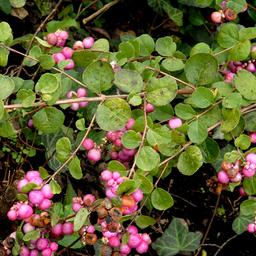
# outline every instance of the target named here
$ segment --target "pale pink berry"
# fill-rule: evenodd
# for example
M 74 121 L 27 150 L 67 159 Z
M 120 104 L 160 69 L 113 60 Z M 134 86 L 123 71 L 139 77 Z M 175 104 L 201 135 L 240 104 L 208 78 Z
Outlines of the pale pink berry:
M 88 102 L 84 101 L 86 102 L 79 102 L 79 107 L 82 108 L 86 107 L 88 104 Z
M 41 190 L 41 191 L 43 195 L 46 199 L 51 199 L 54 195 L 52 192 L 51 188 L 49 184 L 47 184 L 43 186 Z
M 138 234 L 138 230 L 136 226 L 132 225 L 130 225 L 127 229 L 129 234 L 134 234 L 132 235 Z
M 85 49 L 88 49 L 92 47 L 94 43 L 94 39 L 92 37 L 88 37 L 84 39 L 83 40 L 83 44 Z
M 140 202 L 143 198 L 143 193 L 141 189 L 137 189 L 136 191 L 132 193 L 132 196 L 136 202 Z
M 77 97 L 80 97 L 78 98 L 82 97 L 86 97 L 87 95 L 87 90 L 84 88 L 81 88 L 77 89 Z
M 25 178 L 29 181 L 30 181 L 36 178 L 36 177 L 40 177 L 40 173 L 37 171 L 28 171 L 25 176 Z
M 115 232 L 105 231 L 104 233 L 103 231 L 103 236 L 107 238 L 116 237 L 117 235 L 117 233 Z
M 249 135 L 251 143 L 256 143 L 256 132 L 254 132 Z
M 141 239 L 147 243 L 148 244 L 152 243 L 151 242 L 151 239 L 149 235 L 147 233 L 143 233 L 141 236 Z
M 27 123 L 27 126 L 30 128 L 34 127 L 33 126 L 33 120 L 31 119 L 29 119 Z
M 149 113 L 153 112 L 154 110 L 154 105 L 153 105 L 149 103 L 147 103 L 146 106 L 146 112 Z
M 15 221 L 17 218 L 17 212 L 14 210 L 9 210 L 7 214 L 7 217 L 10 219 L 8 220 Z
M 49 248 L 44 249 L 41 253 L 42 255 L 43 256 L 52 256 L 52 250 Z
M 120 173 L 118 172 L 113 172 L 112 176 L 114 180 L 118 180 L 116 179 L 120 178 Z
M 242 176 L 241 173 L 238 172 L 236 176 L 230 180 L 232 181 L 230 182 L 240 182 L 242 180 Z
M 93 149 L 95 144 L 94 145 L 94 141 L 93 140 L 89 138 L 85 138 L 82 143 L 82 145 L 84 148 L 84 149 L 88 151 L 89 150 Z
M 71 104 L 71 109 L 75 111 L 79 109 L 79 103 L 75 103 L 77 102 Z
M 110 190 L 112 189 L 107 189 L 106 192 L 106 196 L 110 199 L 115 198 L 117 195 Z
M 219 171 L 217 175 L 218 177 L 218 181 L 223 184 L 228 184 L 229 182 L 229 178 L 226 172 L 222 170 L 220 171 Z
M 43 200 L 39 205 L 38 208 L 41 210 L 46 210 L 50 208 L 52 203 L 51 200 L 50 200 L 46 198 L 44 199 Z
M 33 205 L 38 205 L 44 200 L 44 196 L 42 192 L 37 190 L 32 190 L 34 191 L 30 191 L 29 194 L 29 199 L 30 203 L 35 204 Z
M 243 187 L 241 187 L 240 186 L 239 191 L 240 196 L 242 196 L 242 197 L 247 195 Z
M 30 182 L 35 184 L 39 186 L 42 185 L 43 181 L 44 180 L 40 177 L 34 177 L 34 178 L 30 180 Z
M 116 160 L 118 157 L 118 153 L 116 151 L 112 151 L 111 153 L 110 151 L 110 155 L 111 159 Z
M 94 233 L 95 231 L 95 227 L 93 225 L 89 225 L 86 230 L 87 233 Z
M 99 149 L 92 149 L 88 151 L 87 156 L 90 161 L 96 162 L 100 160 L 101 158 L 101 150 Z
M 228 83 L 231 83 L 233 81 L 235 74 L 231 72 L 227 73 L 225 76 L 225 80 L 224 81 Z
M 23 227 L 24 234 L 25 233 L 27 233 L 31 231 L 35 230 L 35 226 L 34 226 L 29 223 L 25 223 Z
M 72 48 L 68 47 L 64 47 L 61 52 L 65 57 L 67 59 L 71 59 L 72 56 L 74 51 Z
M 73 91 L 69 91 L 66 96 L 67 96 L 68 100 L 69 99 L 73 98 L 74 92 Z
M 57 42 L 57 35 L 56 37 L 55 33 L 51 33 L 47 35 L 46 38 L 47 42 L 51 45 L 55 45 Z
M 136 248 L 136 251 L 141 254 L 143 254 L 147 252 L 148 250 L 148 244 L 146 242 L 142 241 Z
M 120 252 L 123 254 L 129 254 L 131 252 L 131 248 L 126 244 L 121 244 L 120 248 Z
M 91 194 L 88 194 L 83 197 L 83 201 L 86 206 L 91 206 L 96 200 L 95 196 Z
M 52 57 L 56 64 L 57 62 L 57 64 L 60 63 L 62 61 L 64 61 L 66 59 L 64 55 L 61 53 L 56 53 L 52 54 Z
M 112 236 L 114 237 L 110 237 L 108 240 L 109 242 L 109 246 L 114 247 L 119 247 L 120 245 L 120 239 L 116 236 Z
M 58 250 L 58 244 L 55 242 L 51 242 L 50 245 L 50 249 L 54 252 Z
M 217 24 L 222 22 L 222 14 L 220 12 L 216 11 L 211 14 L 211 18 L 212 22 L 216 23 Z
M 102 180 L 107 181 L 111 179 L 112 179 L 112 172 L 108 170 L 104 170 L 101 174 L 101 176 Z
M 247 154 L 245 158 L 246 160 L 247 161 L 251 163 L 256 164 L 256 154 L 254 153 L 250 153 L 248 154 Z
M 121 139 L 117 139 L 114 141 L 114 145 L 118 147 L 121 147 L 122 146 L 122 142 Z
M 39 238 L 36 243 L 36 248 L 41 251 L 47 248 L 49 243 L 48 239 L 44 238 Z
M 56 224 L 53 228 L 52 226 L 52 231 L 53 235 L 58 236 L 62 235 L 62 226 L 64 226 L 60 223 Z
M 127 130 L 133 129 L 132 128 L 135 123 L 135 119 L 134 118 L 130 118 L 126 124 L 126 126 L 125 126 Z
M 23 220 L 30 217 L 33 213 L 33 210 L 31 206 L 29 205 L 23 204 L 19 207 L 18 212 L 18 217 Z
M 72 203 L 72 208 L 74 212 L 78 212 L 83 206 L 81 204 L 77 203 Z
M 71 59 L 67 59 L 68 63 L 64 68 L 65 70 L 69 70 L 74 68 L 75 66 L 75 64 L 73 60 Z
M 23 187 L 27 185 L 29 183 L 27 179 L 24 178 L 24 179 L 19 180 L 17 186 L 18 192 L 21 192 Z
M 66 42 L 67 41 L 59 37 L 57 39 L 56 46 L 60 47 L 64 47 L 64 46 Z
M 246 68 L 248 71 L 253 73 L 256 72 L 256 69 L 254 64 L 253 63 L 249 63 Z
M 116 180 L 117 184 L 119 184 L 123 183 L 124 179 L 125 178 L 121 177 Z
M 84 46 L 82 41 L 76 41 L 73 45 L 73 49 L 76 50 L 80 50 L 84 49 Z
M 182 120 L 180 118 L 175 117 L 171 118 L 168 122 L 168 126 L 169 124 L 170 129 L 174 129 L 178 128 L 182 126 Z
M 128 243 L 129 247 L 133 248 L 137 248 L 142 241 L 141 237 L 137 234 L 132 234 L 129 236 L 129 240 Z
M 59 31 L 57 32 L 59 32 L 58 36 L 64 40 L 67 40 L 69 35 L 67 31 L 61 31 L 63 30 Z
M 26 246 L 22 246 L 20 252 L 20 254 L 18 255 L 23 256 L 29 256 L 30 255 L 30 251 L 29 250 Z
M 38 250 L 34 249 L 32 251 L 31 249 L 29 256 L 38 256 L 39 254 Z
M 106 136 L 108 140 L 112 141 L 112 142 L 116 140 L 117 138 L 118 140 L 118 134 L 115 132 L 110 131 L 108 132 L 107 132 Z
M 73 223 L 69 222 L 67 222 L 63 224 L 62 227 L 62 232 L 64 235 L 68 235 L 73 234 L 74 231 L 74 227 Z
M 256 225 L 254 223 L 250 223 L 249 225 L 248 223 L 247 229 L 249 233 L 255 233 L 256 231 Z
M 254 176 L 255 174 L 255 169 L 247 168 L 243 168 L 243 173 L 245 177 L 249 177 L 249 178 Z

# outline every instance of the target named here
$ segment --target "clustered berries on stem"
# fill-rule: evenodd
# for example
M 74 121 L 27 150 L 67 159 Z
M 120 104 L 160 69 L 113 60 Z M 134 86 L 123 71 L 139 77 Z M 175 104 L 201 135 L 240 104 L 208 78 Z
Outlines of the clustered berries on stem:
M 101 158 L 101 151 L 100 147 L 97 147 L 93 140 L 89 138 L 85 138 L 82 143 L 83 148 L 87 151 L 87 156 L 88 160 L 94 163 L 99 161 Z
M 76 92 L 74 91 L 69 91 L 66 96 L 67 96 L 68 99 L 72 99 L 86 97 L 87 95 L 87 90 L 84 88 L 78 88 Z M 84 101 L 86 102 L 75 102 L 71 104 L 71 109 L 75 111 L 79 109 L 79 108 L 83 108 L 87 106 L 88 104 L 88 102 Z

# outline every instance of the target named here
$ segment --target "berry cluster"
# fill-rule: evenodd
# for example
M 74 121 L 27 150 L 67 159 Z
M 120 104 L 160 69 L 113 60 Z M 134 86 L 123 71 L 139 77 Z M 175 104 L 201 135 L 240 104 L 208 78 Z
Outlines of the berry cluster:
M 64 47 L 65 43 L 66 45 L 66 40 L 67 40 L 69 35 L 67 31 L 59 30 L 53 33 L 49 33 L 45 38 L 46 41 L 51 45 L 60 47 Z
M 93 204 L 96 199 L 94 195 L 90 194 L 86 194 L 83 198 L 79 197 L 74 197 L 72 200 L 72 208 L 74 212 L 78 212 L 82 207 L 87 206 L 85 207 L 89 207 Z
M 87 95 L 87 90 L 84 88 L 78 88 L 76 92 L 74 91 L 69 91 L 66 96 L 67 96 L 68 99 L 79 98 L 86 97 Z M 88 102 L 75 102 L 71 104 L 71 109 L 75 111 L 79 109 L 80 108 L 86 107 L 88 104 Z
M 87 151 L 87 157 L 89 161 L 94 162 L 94 163 L 99 161 L 101 158 L 101 149 L 98 147 L 96 145 L 93 140 L 89 138 L 85 138 L 83 142 L 82 143 L 83 148 Z

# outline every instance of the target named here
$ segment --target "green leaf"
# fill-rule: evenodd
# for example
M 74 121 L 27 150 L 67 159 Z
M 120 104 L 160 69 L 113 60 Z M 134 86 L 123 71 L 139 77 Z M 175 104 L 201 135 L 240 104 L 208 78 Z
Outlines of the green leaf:
M 65 162 L 70 155 L 71 149 L 71 143 L 68 137 L 63 137 L 59 139 L 56 144 L 56 149 L 57 159 L 63 163 L 64 162 Z
M 128 99 L 129 104 L 133 106 L 138 106 L 142 104 L 142 100 L 141 96 L 137 95 L 131 95 L 133 96 L 129 96 Z
M 245 0 L 230 0 L 232 1 L 227 1 L 227 8 L 231 9 L 235 12 L 237 13 L 242 12 L 244 12 L 245 8 L 247 9 L 247 4 Z
M 178 8 L 174 8 L 169 2 L 164 1 L 161 7 L 162 7 L 162 8 L 166 13 L 171 20 L 175 22 L 177 26 L 182 26 L 183 24 L 183 14 L 182 10 Z
M 215 163 L 218 158 L 220 153 L 220 149 L 218 143 L 213 139 L 208 137 L 200 146 L 201 151 L 203 156 L 204 162 L 209 163 Z
M 112 68 L 110 64 L 106 62 L 99 61 L 95 61 L 88 66 L 83 73 L 82 76 L 83 81 L 88 89 L 96 93 L 100 93 L 109 89 L 112 87 L 112 83 L 114 76 Z
M 167 36 L 165 37 L 164 37 L 157 39 L 155 46 L 155 49 L 160 55 L 169 57 L 173 55 L 176 50 L 176 43 L 174 43 L 172 37 L 168 36 Z
M 214 103 L 214 97 L 212 91 L 210 89 L 203 87 L 199 87 L 192 93 L 191 98 L 191 100 L 194 105 L 199 108 L 204 108 L 208 107 Z
M 151 202 L 154 208 L 158 210 L 166 210 L 171 207 L 173 206 L 174 202 L 172 197 L 169 192 L 161 188 L 156 188 L 151 194 Z
M 11 10 L 11 6 L 9 0 L 0 0 L 0 10 L 4 12 L 6 14 L 10 14 Z
M 141 76 L 137 71 L 133 70 L 126 69 L 122 69 L 116 72 L 115 71 L 114 79 L 114 83 L 121 91 L 131 93 L 137 93 L 142 91 L 143 87 L 143 80 Z
M 34 103 L 36 99 L 36 94 L 30 89 L 20 89 L 17 93 L 17 98 L 21 103 L 24 108 L 31 107 Z
M 8 97 L 12 94 L 15 88 L 15 84 L 13 80 L 10 77 L 6 76 L 0 74 L 0 83 L 1 87 L 0 94 L 0 100 L 6 99 Z
M 240 29 L 239 32 L 239 40 L 242 41 L 254 39 L 256 38 L 256 27 L 252 27 L 246 28 L 244 27 Z
M 90 49 L 90 50 L 94 51 L 109 52 L 110 45 L 109 47 L 109 42 L 108 40 L 104 38 L 99 38 L 101 39 L 96 40 L 93 45 Z
M 184 71 L 187 78 L 189 82 L 195 84 L 200 85 L 204 85 L 215 82 L 217 77 L 218 77 L 218 63 L 217 61 L 212 55 L 204 53 L 200 53 L 192 56 L 188 59 L 185 65 Z
M 249 113 L 245 115 L 244 114 L 245 124 L 245 130 L 251 132 L 256 132 L 256 112 L 251 112 Z
M 243 97 L 249 100 L 256 100 L 256 88 L 255 83 L 256 85 L 256 79 L 254 75 L 248 71 L 243 69 L 243 70 L 238 71 L 238 72 L 234 79 L 234 83 L 236 88 L 241 94 Z
M 163 106 L 155 107 L 155 109 L 151 114 L 150 112 L 150 116 L 153 120 L 164 121 L 170 119 L 173 115 L 174 114 L 172 106 L 170 104 Z
M 167 104 L 174 99 L 176 95 L 177 85 L 175 80 L 169 77 L 165 76 L 166 77 L 158 78 L 152 77 L 148 82 L 146 89 L 147 95 L 147 101 L 157 106 L 162 106 Z
M 247 195 L 256 195 L 256 176 L 252 176 L 254 177 L 248 178 L 245 177 L 243 181 L 243 187 Z
M 137 173 L 135 173 L 135 177 L 134 178 L 135 180 L 139 180 L 140 182 L 140 188 L 143 192 L 145 194 L 150 194 L 152 192 L 153 188 L 153 184 L 148 177 L 145 176 Z
M 34 59 L 28 58 L 30 57 L 25 57 L 23 63 L 23 65 L 30 67 L 31 67 L 37 64 L 38 62 L 39 57 L 42 55 L 42 51 L 40 47 L 36 45 L 34 46 L 33 46 L 29 52 L 29 56 L 33 57 Z M 34 60 L 35 58 L 37 60 Z
M 239 108 L 242 104 L 243 101 L 242 98 L 241 94 L 239 93 L 234 92 L 234 93 L 229 94 L 228 96 L 223 99 L 222 105 L 226 108 Z
M 28 183 L 28 184 L 22 187 L 21 192 L 23 193 L 27 193 L 34 189 L 34 188 L 38 187 L 38 185 L 34 183 Z
M 66 18 L 60 21 L 52 20 L 51 21 L 47 23 L 47 31 L 50 33 L 52 33 L 58 30 L 65 30 L 71 27 L 79 28 L 78 22 L 74 19 L 68 18 Z
M 163 68 L 171 72 L 182 70 L 184 68 L 184 64 L 182 60 L 177 58 L 171 57 L 173 58 L 167 58 L 163 60 L 161 64 Z
M 27 242 L 31 240 L 35 240 L 40 237 L 40 229 L 37 229 L 33 230 L 27 233 L 23 236 L 23 241 Z
M 149 144 L 152 146 L 160 145 L 165 144 L 170 144 L 172 141 L 172 134 L 170 130 L 164 130 L 161 128 L 158 128 L 154 129 L 150 129 L 148 130 L 146 138 Z
M 197 119 L 189 124 L 188 131 L 187 130 L 189 139 L 194 143 L 199 144 L 200 144 L 205 141 L 205 140 L 208 136 L 208 133 L 207 126 L 202 122 Z
M 12 7 L 16 8 L 20 8 L 24 6 L 26 4 L 26 0 L 9 0 Z
M 217 41 L 220 46 L 224 48 L 227 48 L 232 47 L 239 43 L 239 36 L 238 27 L 236 24 L 232 23 L 229 22 L 220 26 L 220 29 L 218 34 L 217 35 Z
M 177 169 L 184 175 L 188 175 L 188 176 L 192 175 L 202 166 L 203 162 L 203 157 L 200 149 L 196 146 L 189 146 L 186 150 L 185 152 L 181 153 L 178 159 Z
M 4 108 L 4 104 L 2 100 L 0 100 L 0 120 L 4 117 L 5 109 Z
M 117 171 L 122 175 L 120 176 L 125 176 L 127 175 L 127 171 L 126 168 L 123 164 L 118 161 L 114 160 L 113 160 L 109 162 L 108 165 L 107 169 L 111 171 Z
M 79 180 L 80 179 L 84 176 L 83 175 L 81 167 L 79 158 L 76 155 L 70 162 L 68 165 L 69 171 L 72 177 Z
M 114 131 L 123 128 L 129 119 L 131 115 L 131 110 L 129 104 L 124 100 L 119 98 L 115 98 L 113 99 L 109 99 L 107 100 L 102 104 L 98 106 L 96 114 L 96 120 L 101 129 L 105 130 L 106 131 Z
M 61 111 L 54 107 L 45 107 L 37 112 L 37 113 L 33 115 L 33 124 L 36 128 L 42 132 L 47 134 L 50 133 L 54 133 L 60 130 L 64 122 L 65 117 L 62 111 Z
M 240 109 L 235 108 L 233 109 L 225 109 L 223 108 L 222 110 L 223 120 L 221 124 L 221 131 L 225 133 L 227 133 L 231 131 L 238 125 L 240 118 Z
M 51 190 L 53 194 L 60 194 L 62 190 L 60 186 L 55 180 L 51 180 L 50 183 Z
M 192 56 L 199 53 L 207 53 L 207 54 L 209 53 L 210 55 L 211 51 L 211 50 L 208 44 L 204 43 L 199 43 L 194 46 L 193 47 L 190 52 L 190 56 Z
M 42 68 L 48 70 L 52 68 L 55 64 L 55 63 L 51 55 L 45 54 L 42 55 L 38 58 L 41 66 Z
M 202 237 L 202 233 L 200 232 L 189 232 L 188 226 L 186 222 L 182 219 L 177 218 L 173 218 L 172 222 L 170 224 L 162 236 L 155 241 L 152 245 L 153 249 L 156 250 L 158 255 L 161 256 L 172 256 L 176 255 L 180 252 L 193 252 L 197 249 L 198 249 L 200 245 L 200 241 Z
M 139 183 L 134 180 L 131 180 L 127 179 L 129 180 L 124 180 L 124 182 L 119 185 L 117 190 L 117 194 L 120 195 L 125 194 L 129 194 L 133 192 L 139 187 L 140 183 Z
M 8 63 L 9 50 L 8 50 L 4 48 L 0 48 L 0 66 L 5 67 Z
M 147 228 L 147 227 L 155 224 L 156 222 L 157 221 L 153 218 L 149 216 L 143 215 L 139 215 L 141 216 L 136 217 L 135 222 L 137 226 L 141 229 L 143 229 Z
M 240 206 L 240 214 L 244 216 L 248 216 L 253 215 L 255 216 L 256 208 L 256 200 L 254 199 L 248 199 L 244 201 L 243 201 Z
M 16 132 L 11 122 L 10 121 L 2 120 L 4 121 L 0 121 L 0 137 L 8 138 L 12 138 L 12 139 L 16 137 Z
M 246 150 L 250 147 L 251 143 L 250 138 L 248 135 L 242 134 L 240 136 L 235 139 L 235 146 L 241 149 L 242 150 Z
M 147 34 L 143 34 L 135 39 L 137 40 L 135 41 L 138 41 L 140 45 L 140 56 L 147 56 L 149 55 L 154 51 L 155 45 L 153 38 L 149 35 Z
M 151 147 L 149 146 L 146 146 L 142 147 L 140 152 L 139 153 L 136 158 L 136 164 L 138 167 L 139 168 L 144 171 L 150 171 L 155 168 L 159 164 L 160 160 L 159 154 Z
M 200 8 L 204 8 L 210 6 L 212 4 L 212 0 L 178 0 L 178 2 L 189 6 L 199 7 Z
M 0 42 L 3 42 L 7 40 L 11 37 L 12 37 L 12 30 L 10 26 L 7 22 L 0 22 L 0 32 L 1 30 L 0 38 Z
M 248 224 L 252 223 L 254 220 L 254 216 L 256 215 L 246 216 L 240 214 L 233 222 L 232 224 L 232 228 L 235 233 L 240 235 L 241 234 L 246 231 L 247 231 L 247 228 Z
M 73 249 L 80 249 L 84 247 L 84 245 L 81 240 L 80 238 L 81 238 L 79 234 L 77 232 L 71 235 L 66 235 L 60 240 L 58 242 L 59 245 L 65 247 Z
M 141 136 L 140 133 L 138 133 L 132 130 L 128 130 L 130 131 L 125 132 L 122 137 L 121 139 L 122 141 L 123 146 L 129 149 L 133 149 L 137 148 L 140 144 L 141 140 Z
M 90 214 L 88 210 L 86 209 L 88 208 L 81 208 L 76 214 L 74 220 L 74 231 L 79 231 L 86 222 L 87 221 L 88 217 Z
M 54 203 L 51 209 L 51 225 L 52 227 L 56 225 L 63 216 L 63 207 L 62 203 L 58 202 L 59 203 Z
M 192 118 L 196 115 L 196 112 L 190 105 L 182 103 L 178 103 L 175 107 L 175 114 L 180 118 L 186 120 L 188 120 Z
M 85 68 L 96 60 L 99 53 L 86 50 L 77 50 L 73 52 L 72 58 L 76 64 L 76 66 L 82 67 Z
M 229 51 L 228 59 L 234 61 L 239 61 L 244 60 L 250 55 L 251 45 L 250 41 L 249 40 L 245 40 L 245 41 L 239 43 Z

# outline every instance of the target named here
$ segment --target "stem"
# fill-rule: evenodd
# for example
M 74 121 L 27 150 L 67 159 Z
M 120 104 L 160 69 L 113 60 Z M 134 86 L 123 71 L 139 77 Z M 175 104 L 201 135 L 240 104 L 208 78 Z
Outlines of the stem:
M 97 3 L 98 0 L 95 0 L 93 1 L 86 6 L 82 9 L 81 6 L 82 8 L 82 2 L 80 5 L 75 19 L 78 19 L 81 14 L 86 10 L 96 3 Z
M 220 247 L 216 252 L 214 255 L 215 256 L 217 256 L 219 253 L 227 244 L 228 243 L 232 240 L 238 236 L 238 234 L 235 235 L 230 238 L 220 246 Z
M 230 50 L 236 46 L 235 44 L 234 46 L 232 46 L 221 51 L 214 54 L 213 55 L 213 56 L 217 56 Z

